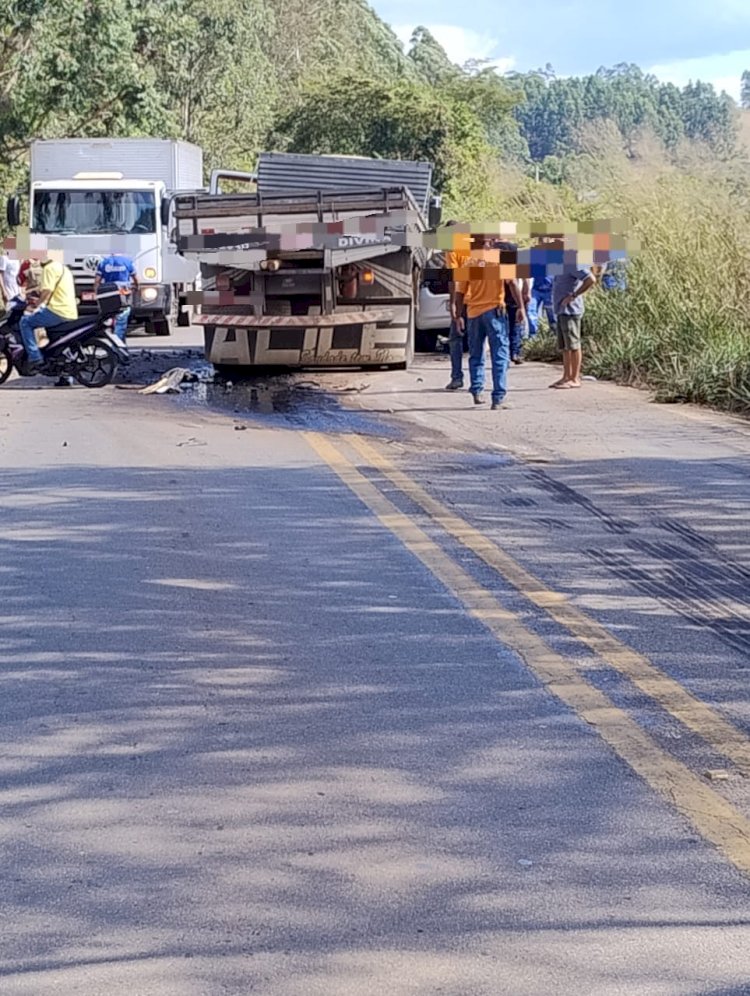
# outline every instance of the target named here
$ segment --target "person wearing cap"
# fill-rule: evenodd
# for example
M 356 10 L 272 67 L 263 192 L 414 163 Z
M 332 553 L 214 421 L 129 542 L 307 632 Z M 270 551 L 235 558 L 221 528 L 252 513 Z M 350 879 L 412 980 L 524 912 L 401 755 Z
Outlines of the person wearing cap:
M 37 306 L 22 317 L 20 324 L 20 333 L 28 359 L 30 373 L 42 365 L 42 355 L 37 342 L 35 330 L 40 328 L 51 329 L 58 325 L 78 318 L 78 313 L 73 276 L 69 268 L 62 261 L 49 255 L 41 261 L 42 273 Z
M 485 366 L 485 340 L 489 343 L 492 372 L 492 410 L 500 409 L 507 392 L 507 373 L 510 360 L 510 338 L 505 298 L 508 283 L 517 302 L 519 318 L 525 315 L 522 298 L 515 276 L 515 266 L 507 263 L 501 265 L 501 250 L 496 247 L 498 240 L 496 235 L 476 235 L 470 258 L 459 268 L 456 286 L 455 313 L 463 327 L 462 310 L 466 306 L 466 329 L 469 345 L 470 390 L 475 404 L 484 404 Z

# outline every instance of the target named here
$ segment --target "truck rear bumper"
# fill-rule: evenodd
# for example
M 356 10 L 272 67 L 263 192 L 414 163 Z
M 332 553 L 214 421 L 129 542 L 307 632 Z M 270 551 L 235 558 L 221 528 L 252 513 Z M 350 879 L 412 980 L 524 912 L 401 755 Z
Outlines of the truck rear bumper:
M 194 314 L 192 323 L 207 326 L 216 326 L 250 328 L 318 328 L 375 323 L 379 325 L 387 324 L 393 320 L 394 312 L 390 309 L 375 309 L 367 311 L 346 312 L 324 315 L 257 316 L 233 314 Z
M 410 331 L 408 325 L 392 326 L 393 312 L 384 308 L 372 311 L 343 313 L 324 316 L 298 316 L 196 315 L 195 320 L 204 326 L 206 359 L 219 366 L 350 366 L 399 364 L 405 362 L 410 346 Z

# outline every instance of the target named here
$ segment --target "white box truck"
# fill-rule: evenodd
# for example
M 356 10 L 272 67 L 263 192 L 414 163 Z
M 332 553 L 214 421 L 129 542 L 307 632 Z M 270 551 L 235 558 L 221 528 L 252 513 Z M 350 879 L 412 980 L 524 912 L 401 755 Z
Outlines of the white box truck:
M 199 279 L 199 265 L 178 254 L 173 240 L 171 202 L 174 194 L 203 190 L 203 150 L 187 142 L 146 138 L 37 140 L 31 144 L 29 220 L 33 241 L 64 252 L 64 260 L 73 271 L 81 314 L 97 309 L 93 293 L 94 274 L 100 258 L 114 251 L 133 257 L 141 289 L 134 297 L 132 321 L 153 334 L 167 335 L 175 324 L 189 324 L 186 296 Z M 23 222 L 18 196 L 8 202 L 8 221 L 13 228 Z

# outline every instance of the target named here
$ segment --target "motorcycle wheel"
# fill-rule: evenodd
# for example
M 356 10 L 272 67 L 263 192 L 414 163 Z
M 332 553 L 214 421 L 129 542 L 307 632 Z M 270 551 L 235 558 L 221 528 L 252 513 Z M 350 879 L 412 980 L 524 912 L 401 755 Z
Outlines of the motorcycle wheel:
M 9 349 L 5 348 L 0 351 L 0 385 L 6 382 L 12 373 L 14 366 L 12 357 Z
M 89 388 L 99 388 L 108 385 L 113 379 L 117 371 L 118 361 L 116 354 L 110 345 L 101 339 L 94 339 L 78 347 L 79 358 L 72 372 L 75 380 L 83 386 Z

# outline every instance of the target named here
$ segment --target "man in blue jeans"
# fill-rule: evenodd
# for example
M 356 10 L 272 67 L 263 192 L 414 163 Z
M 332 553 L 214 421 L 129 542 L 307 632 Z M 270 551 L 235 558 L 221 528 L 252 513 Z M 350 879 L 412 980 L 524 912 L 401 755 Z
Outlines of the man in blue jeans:
M 138 288 L 138 281 L 134 264 L 131 257 L 120 254 L 113 254 L 104 258 L 99 262 L 95 277 L 95 292 L 101 284 L 113 284 L 123 289 Z M 125 347 L 127 328 L 132 308 L 128 307 L 120 311 L 116 317 L 113 331 L 115 335 Z
M 507 310 L 505 303 L 506 285 L 511 284 L 515 290 L 511 290 L 517 302 L 519 318 L 526 316 L 518 284 L 514 278 L 515 266 L 508 264 L 501 265 L 500 250 L 492 245 L 498 241 L 492 237 L 480 238 L 476 242 L 483 248 L 474 250 L 460 271 L 460 279 L 456 283 L 456 315 L 461 316 L 465 304 L 467 317 L 466 327 L 469 344 L 469 365 L 473 402 L 478 405 L 484 403 L 485 369 L 485 341 L 489 344 L 493 383 L 492 392 L 492 410 L 500 409 L 507 392 L 507 373 L 510 360 L 510 341 Z M 456 319 L 463 324 L 463 318 Z

